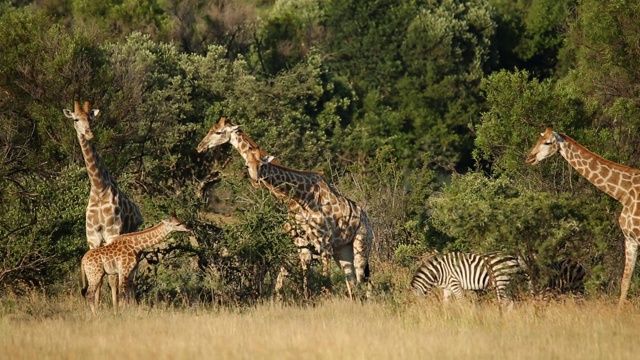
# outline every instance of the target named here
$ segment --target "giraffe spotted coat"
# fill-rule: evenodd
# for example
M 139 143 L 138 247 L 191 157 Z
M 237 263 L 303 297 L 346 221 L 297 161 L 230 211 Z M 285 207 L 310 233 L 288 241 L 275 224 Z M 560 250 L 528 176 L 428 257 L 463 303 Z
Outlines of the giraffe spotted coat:
M 623 307 L 630 287 L 631 279 L 637 258 L 640 235 L 640 170 L 614 163 L 599 156 L 584 147 L 566 135 L 555 132 L 552 128 L 547 128 L 540 136 L 537 142 L 525 160 L 529 164 L 536 164 L 559 151 L 562 157 L 579 173 L 595 186 L 621 203 L 623 208 L 618 220 L 621 229 L 625 237 L 625 262 L 624 271 L 621 283 L 621 292 L 618 304 L 619 309 Z
M 93 137 L 89 121 L 94 119 L 99 113 L 99 109 L 90 109 L 89 102 L 85 102 L 84 107 L 80 107 L 78 101 L 74 101 L 74 112 L 67 109 L 62 110 L 66 117 L 72 119 L 82 151 L 91 186 L 89 199 L 86 214 L 86 237 L 90 249 L 96 248 L 104 244 L 109 244 L 119 235 L 136 231 L 143 222 L 143 218 L 137 205 L 123 194 L 107 168 L 102 162 L 92 141 Z
M 99 301 L 99 291 L 104 276 L 107 275 L 111 289 L 114 312 L 117 312 L 118 300 L 126 300 L 127 294 L 131 294 L 130 288 L 132 287 L 136 270 L 140 259 L 140 253 L 145 249 L 160 243 L 168 234 L 174 231 L 186 232 L 190 231 L 178 218 L 172 217 L 169 220 L 164 220 L 152 228 L 143 231 L 122 235 L 113 240 L 110 244 L 86 252 L 81 261 L 81 270 L 83 286 L 82 292 L 94 313 Z

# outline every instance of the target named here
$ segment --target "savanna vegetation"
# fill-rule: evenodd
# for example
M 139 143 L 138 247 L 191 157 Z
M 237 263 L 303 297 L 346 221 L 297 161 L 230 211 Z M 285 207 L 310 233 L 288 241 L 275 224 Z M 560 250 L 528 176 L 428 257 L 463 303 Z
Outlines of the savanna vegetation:
M 368 210 L 376 237 L 372 255 L 372 278 L 378 298 L 405 291 L 409 274 L 426 251 L 503 251 L 524 257 L 533 268 L 559 258 L 572 257 L 589 267 L 588 298 L 618 296 L 623 261 L 623 236 L 616 221 L 621 206 L 578 175 L 559 155 L 534 168 L 524 163 L 524 157 L 547 125 L 567 134 L 602 157 L 633 167 L 640 167 L 640 56 L 640 5 L 637 1 L 561 0 L 368 0 L 143 0 L 57 0 L 15 1 L 0 3 L 0 295 L 5 313 L 13 310 L 13 301 L 33 292 L 53 297 L 79 293 L 79 260 L 87 248 L 83 224 L 89 185 L 74 127 L 61 111 L 85 99 L 102 112 L 92 125 L 97 150 L 126 195 L 141 206 L 147 228 L 174 212 L 195 230 L 195 237 L 180 236 L 145 254 L 138 276 L 138 299 L 152 306 L 188 307 L 194 304 L 237 306 L 270 300 L 275 278 L 282 265 L 290 271 L 284 299 L 301 300 L 300 273 L 295 248 L 282 228 L 287 210 L 265 189 L 252 189 L 242 160 L 229 145 L 200 155 L 194 148 L 222 113 L 238 124 L 267 152 L 291 168 L 322 171 L 341 191 Z M 335 270 L 328 279 L 314 273 L 314 298 L 343 293 L 343 276 Z M 631 299 L 638 296 L 638 281 L 632 282 Z
M 516 307 L 513 311 L 500 314 L 496 306 L 471 306 L 461 303 L 444 308 L 430 299 L 416 298 L 383 303 L 377 302 L 357 303 L 344 298 L 332 298 L 317 306 L 284 306 L 280 303 L 267 303 L 248 308 L 219 308 L 215 310 L 195 306 L 188 309 L 164 308 L 144 309 L 140 307 L 130 308 L 116 316 L 106 311 L 93 316 L 87 311 L 78 311 L 84 304 L 78 296 L 64 296 L 51 303 L 40 294 L 29 297 L 31 314 L 23 314 L 0 318 L 0 349 L 5 357 L 13 359 L 49 358 L 54 359 L 136 359 L 145 358 L 196 359 L 334 359 L 338 358 L 373 359 L 473 358 L 478 359 L 635 359 L 640 349 L 637 339 L 638 312 L 619 313 L 608 303 L 593 300 L 582 306 L 554 303 L 542 308 L 531 306 Z

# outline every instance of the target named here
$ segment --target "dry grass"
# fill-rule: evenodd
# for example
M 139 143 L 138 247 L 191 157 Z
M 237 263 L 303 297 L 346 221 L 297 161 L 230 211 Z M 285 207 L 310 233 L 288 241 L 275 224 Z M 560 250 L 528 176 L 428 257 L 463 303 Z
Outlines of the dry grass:
M 136 307 L 114 316 L 106 305 L 97 316 L 92 316 L 78 297 L 70 297 L 47 304 L 42 297 L 18 299 L 21 303 L 8 312 L 5 300 L 4 313 L 0 315 L 0 354 L 7 359 L 169 359 L 376 359 L 449 358 L 482 359 L 637 359 L 640 353 L 637 331 L 640 324 L 640 310 L 632 305 L 619 314 L 611 303 L 592 302 L 582 306 L 557 304 L 541 307 L 530 304 L 521 304 L 512 311 L 502 314 L 492 305 L 455 304 L 446 308 L 432 301 L 416 301 L 408 299 L 381 302 L 353 303 L 346 300 L 328 300 L 314 307 L 291 307 L 269 304 L 243 310 L 215 310 L 201 308 L 182 310 Z

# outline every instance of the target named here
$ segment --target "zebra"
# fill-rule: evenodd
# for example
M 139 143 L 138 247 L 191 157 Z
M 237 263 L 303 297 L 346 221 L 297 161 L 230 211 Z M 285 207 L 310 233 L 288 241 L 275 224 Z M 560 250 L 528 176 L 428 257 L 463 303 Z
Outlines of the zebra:
M 552 298 L 557 298 L 563 294 L 573 294 L 576 298 L 580 299 L 584 298 L 585 290 L 584 280 L 587 274 L 586 268 L 581 264 L 571 259 L 563 259 L 553 262 L 546 267 L 549 269 L 549 274 L 543 290 L 539 292 L 534 291 L 532 283 L 530 284 L 531 292 L 533 297 L 541 297 L 543 301 L 548 301 Z
M 411 282 L 410 286 L 416 295 L 427 295 L 435 287 L 444 288 L 444 302 L 447 303 L 452 294 L 458 300 L 463 297 L 463 290 L 472 290 L 479 291 L 494 287 L 499 302 L 501 306 L 504 300 L 511 300 L 505 290 L 511 279 L 511 275 L 521 271 L 520 264 L 516 257 L 495 252 L 482 255 L 471 253 L 461 253 L 456 252 L 443 255 L 435 255 L 426 260 L 422 266 L 418 269 Z

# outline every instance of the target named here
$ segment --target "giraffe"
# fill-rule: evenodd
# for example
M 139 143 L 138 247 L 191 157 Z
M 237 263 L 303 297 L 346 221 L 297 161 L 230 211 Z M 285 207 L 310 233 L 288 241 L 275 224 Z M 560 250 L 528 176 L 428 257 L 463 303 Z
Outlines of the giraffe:
M 270 188 L 268 184 L 264 184 L 276 197 L 286 203 L 290 221 L 284 224 L 285 231 L 289 233 L 297 247 L 303 273 L 303 288 L 304 296 L 308 298 L 308 272 L 313 256 L 312 250 L 320 254 L 323 265 L 323 275 L 327 276 L 330 263 L 330 253 L 328 249 L 322 249 L 320 240 L 314 237 L 314 233 L 308 225 L 311 216 L 293 200 L 276 188 Z M 218 122 L 213 124 L 210 130 L 197 147 L 197 151 L 201 153 L 209 149 L 228 143 L 232 145 L 244 159 L 246 164 L 249 164 L 252 149 L 258 151 L 258 157 L 254 161 L 267 154 L 260 150 L 257 144 L 241 129 L 241 125 L 236 125 L 230 122 L 226 116 L 222 116 Z M 280 270 L 276 283 L 281 284 L 286 271 L 283 266 Z M 256 188 L 260 187 L 260 181 L 252 181 L 258 174 L 251 175 L 252 185 Z M 282 285 L 276 285 L 276 293 Z M 249 167 L 250 172 L 257 167 Z M 273 159 L 272 162 L 278 163 Z
M 136 231 L 143 222 L 143 218 L 137 205 L 127 198 L 119 189 L 117 184 L 106 167 L 101 160 L 92 141 L 93 137 L 89 122 L 99 114 L 99 109 L 90 109 L 89 102 L 85 102 L 83 108 L 80 107 L 79 102 L 75 100 L 73 112 L 67 109 L 63 109 L 64 115 L 74 121 L 74 127 L 77 133 L 77 137 L 81 147 L 91 186 L 89 200 L 86 213 L 86 236 L 90 250 L 99 247 L 103 244 L 109 244 L 119 235 Z
M 190 232 L 189 228 L 174 216 L 162 221 L 153 227 L 146 230 L 122 235 L 114 239 L 110 244 L 87 251 L 81 259 L 81 272 L 83 287 L 82 292 L 90 306 L 92 312 L 95 313 L 99 300 L 99 291 L 104 275 L 108 276 L 109 282 L 118 285 L 111 287 L 114 312 L 117 313 L 118 297 L 122 300 L 128 300 L 126 295 L 132 293 L 126 289 L 132 286 L 134 277 L 140 258 L 140 254 L 143 250 L 159 243 L 170 233 L 174 231 L 183 232 Z
M 373 231 L 367 213 L 353 201 L 340 194 L 334 187 L 329 184 L 321 173 L 291 169 L 275 163 L 272 156 L 260 156 L 259 148 L 250 151 L 248 166 L 253 181 L 268 184 L 269 188 L 275 188 L 296 202 L 311 217 L 307 225 L 311 230 L 315 239 L 320 239 L 322 249 L 330 249 L 334 259 L 345 273 L 349 297 L 353 299 L 352 285 L 358 286 L 366 281 L 369 275 L 368 260 L 373 240 Z
M 631 279 L 635 265 L 640 238 L 640 177 L 640 170 L 614 163 L 599 156 L 590 151 L 566 135 L 554 131 L 548 127 L 541 135 L 524 162 L 534 165 L 559 151 L 563 158 L 579 173 L 595 186 L 621 203 L 623 208 L 619 218 L 619 225 L 625 237 L 625 263 L 621 286 L 621 292 L 618 304 L 618 309 L 623 308 L 630 286 Z

